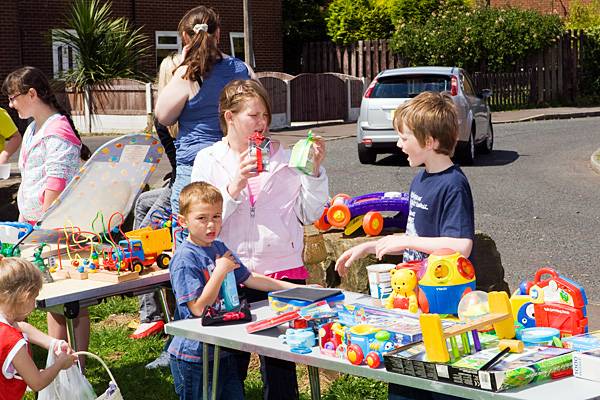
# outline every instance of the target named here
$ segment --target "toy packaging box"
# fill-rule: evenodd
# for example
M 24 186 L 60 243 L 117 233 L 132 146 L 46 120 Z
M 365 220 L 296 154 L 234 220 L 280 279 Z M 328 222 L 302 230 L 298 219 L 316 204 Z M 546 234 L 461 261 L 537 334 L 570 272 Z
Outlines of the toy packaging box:
M 397 373 L 496 392 L 502 391 L 536 382 L 570 375 L 572 366 L 572 350 L 563 348 L 545 347 L 536 347 L 526 348 L 524 352 L 519 354 L 510 353 L 487 370 L 480 370 L 484 365 L 499 353 L 496 340 L 490 340 L 488 335 L 481 335 L 481 339 L 483 350 L 446 363 L 433 363 L 426 360 L 425 349 L 423 345 L 417 345 L 410 348 L 393 351 L 384 355 L 385 366 L 388 371 Z
M 580 352 L 573 352 L 573 375 L 576 377 L 588 380 L 600 382 L 600 348 L 595 348 L 597 349 Z
M 562 338 L 562 342 L 564 347 L 569 348 L 575 351 L 584 351 L 596 349 L 600 348 L 600 329 L 595 331 L 591 332 L 573 336 L 567 337 Z

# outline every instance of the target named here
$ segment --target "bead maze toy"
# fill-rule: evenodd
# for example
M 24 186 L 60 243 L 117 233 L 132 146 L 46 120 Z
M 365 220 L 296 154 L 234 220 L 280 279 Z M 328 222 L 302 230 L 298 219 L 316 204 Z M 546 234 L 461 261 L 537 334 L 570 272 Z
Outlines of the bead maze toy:
M 333 197 L 320 219 L 314 224 L 317 229 L 324 231 L 328 230 L 331 226 L 338 228 L 345 228 L 344 234 L 349 235 L 355 232 L 361 226 L 366 234 L 372 236 L 377 236 L 385 228 L 392 227 L 404 229 L 407 223 L 409 200 L 407 193 L 393 192 L 376 192 L 352 198 L 345 194 L 339 194 Z M 395 212 L 395 216 L 383 218 L 381 212 Z
M 447 340 L 449 340 L 452 354 L 456 359 L 461 355 L 456 340 L 456 336 L 460 334 L 463 353 L 470 353 L 470 344 L 467 332 L 471 332 L 475 351 L 480 351 L 481 347 L 477 330 L 491 324 L 493 325 L 498 339 L 512 339 L 516 336 L 512 316 L 512 312 L 510 302 L 508 296 L 505 292 L 489 292 L 489 302 L 490 314 L 471 321 L 467 323 L 458 324 L 446 329 L 442 329 L 441 319 L 439 314 L 421 314 L 420 319 L 420 323 L 423 335 L 423 343 L 425 347 L 428 361 L 445 363 L 450 361 L 450 355 Z
M 522 327 L 529 328 L 533 326 L 540 327 L 549 327 L 559 329 L 562 336 L 569 336 L 581 334 L 587 332 L 588 322 L 586 309 L 587 299 L 584 288 L 580 285 L 558 273 L 553 268 L 540 268 L 536 273 L 533 281 L 522 282 L 518 290 L 511 296 L 511 301 L 515 309 L 513 313 L 518 324 Z

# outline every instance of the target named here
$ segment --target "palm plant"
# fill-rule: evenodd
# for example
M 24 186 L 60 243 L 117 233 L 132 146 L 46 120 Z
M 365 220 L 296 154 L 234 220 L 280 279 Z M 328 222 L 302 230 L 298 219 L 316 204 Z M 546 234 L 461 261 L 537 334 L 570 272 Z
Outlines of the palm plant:
M 98 0 L 75 0 L 65 22 L 67 28 L 53 30 L 52 39 L 70 46 L 75 50 L 75 64 L 73 68 L 62 73 L 60 78 L 64 80 L 66 85 L 74 88 L 77 93 L 87 95 L 89 104 L 94 104 L 89 97 L 91 87 L 104 91 L 112 88 L 111 81 L 117 78 L 142 79 L 148 77 L 137 69 L 137 61 L 145 56 L 149 47 L 147 39 L 141 32 L 141 28 L 133 29 L 126 18 L 113 18 L 111 14 L 111 3 Z M 96 110 L 91 109 L 91 115 Z

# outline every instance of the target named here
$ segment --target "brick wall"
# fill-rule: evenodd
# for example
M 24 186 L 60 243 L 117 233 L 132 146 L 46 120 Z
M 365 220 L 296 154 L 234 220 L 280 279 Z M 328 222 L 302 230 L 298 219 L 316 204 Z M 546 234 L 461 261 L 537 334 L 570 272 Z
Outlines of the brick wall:
M 22 65 L 32 65 L 40 68 L 51 77 L 53 71 L 51 42 L 48 37 L 50 30 L 54 28 L 61 28 L 64 15 L 69 11 L 70 0 L 3 0 L 2 19 L 0 26 L 0 80 L 3 80 L 7 73 Z M 155 30 L 176 31 L 179 20 L 188 9 L 201 4 L 214 8 L 221 16 L 221 48 L 226 54 L 230 52 L 229 32 L 243 32 L 243 0 L 233 0 L 225 1 L 215 0 L 199 2 L 195 1 L 173 0 L 112 0 L 113 15 L 127 17 L 134 26 L 143 26 L 142 30 L 152 47 L 147 58 L 140 61 L 143 71 L 153 76 L 157 71 L 155 49 Z M 281 71 L 283 67 L 281 7 L 281 0 L 252 0 L 254 47 L 257 71 Z M 0 105 L 5 104 L 6 100 L 1 100 Z
M 543 13 L 554 13 L 563 16 L 568 14 L 570 0 L 491 0 L 491 6 L 496 7 L 503 7 L 510 6 L 525 9 L 537 10 Z M 585 4 L 591 2 L 591 0 L 581 0 L 581 2 Z

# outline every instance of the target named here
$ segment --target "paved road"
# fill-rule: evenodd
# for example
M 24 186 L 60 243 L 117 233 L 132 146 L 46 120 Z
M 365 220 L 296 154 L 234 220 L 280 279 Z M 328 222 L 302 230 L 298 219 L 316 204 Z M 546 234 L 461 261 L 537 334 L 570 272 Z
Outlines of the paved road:
M 583 284 L 590 299 L 600 303 L 600 176 L 591 170 L 589 160 L 592 151 L 600 147 L 600 117 L 583 119 L 548 121 L 495 125 L 496 142 L 495 150 L 491 155 L 480 157 L 475 166 L 463 168 L 472 186 L 475 203 L 477 229 L 488 234 L 496 241 L 511 288 L 515 288 L 522 279 L 530 278 L 540 266 L 553 266 Z M 411 168 L 403 166 L 398 156 L 380 157 L 377 166 L 363 166 L 358 163 L 354 139 L 329 141 L 327 167 L 332 195 L 343 191 L 351 195 L 375 191 L 395 190 L 406 191 L 415 172 Z
M 531 122 L 495 125 L 496 142 L 494 153 L 479 158 L 475 166 L 463 168 L 471 183 L 475 201 L 476 229 L 488 234 L 496 241 L 511 288 L 515 288 L 521 280 L 531 277 L 540 266 L 552 266 L 583 284 L 590 299 L 597 304 L 600 300 L 600 176 L 591 170 L 589 160 L 591 153 L 600 146 L 600 117 L 579 119 Z M 344 124 L 326 128 L 313 128 L 314 132 L 328 135 L 328 157 L 326 161 L 332 195 L 343 192 L 354 195 L 376 191 L 407 191 L 415 171 L 404 165 L 398 156 L 379 157 L 378 165 L 365 166 L 358 163 L 354 139 L 345 137 L 354 135 L 355 124 Z M 306 127 L 274 133 L 287 144 L 293 143 L 305 134 Z M 153 179 L 154 184 L 169 168 L 163 161 L 159 170 Z M 108 138 L 90 138 L 85 141 L 93 146 Z

